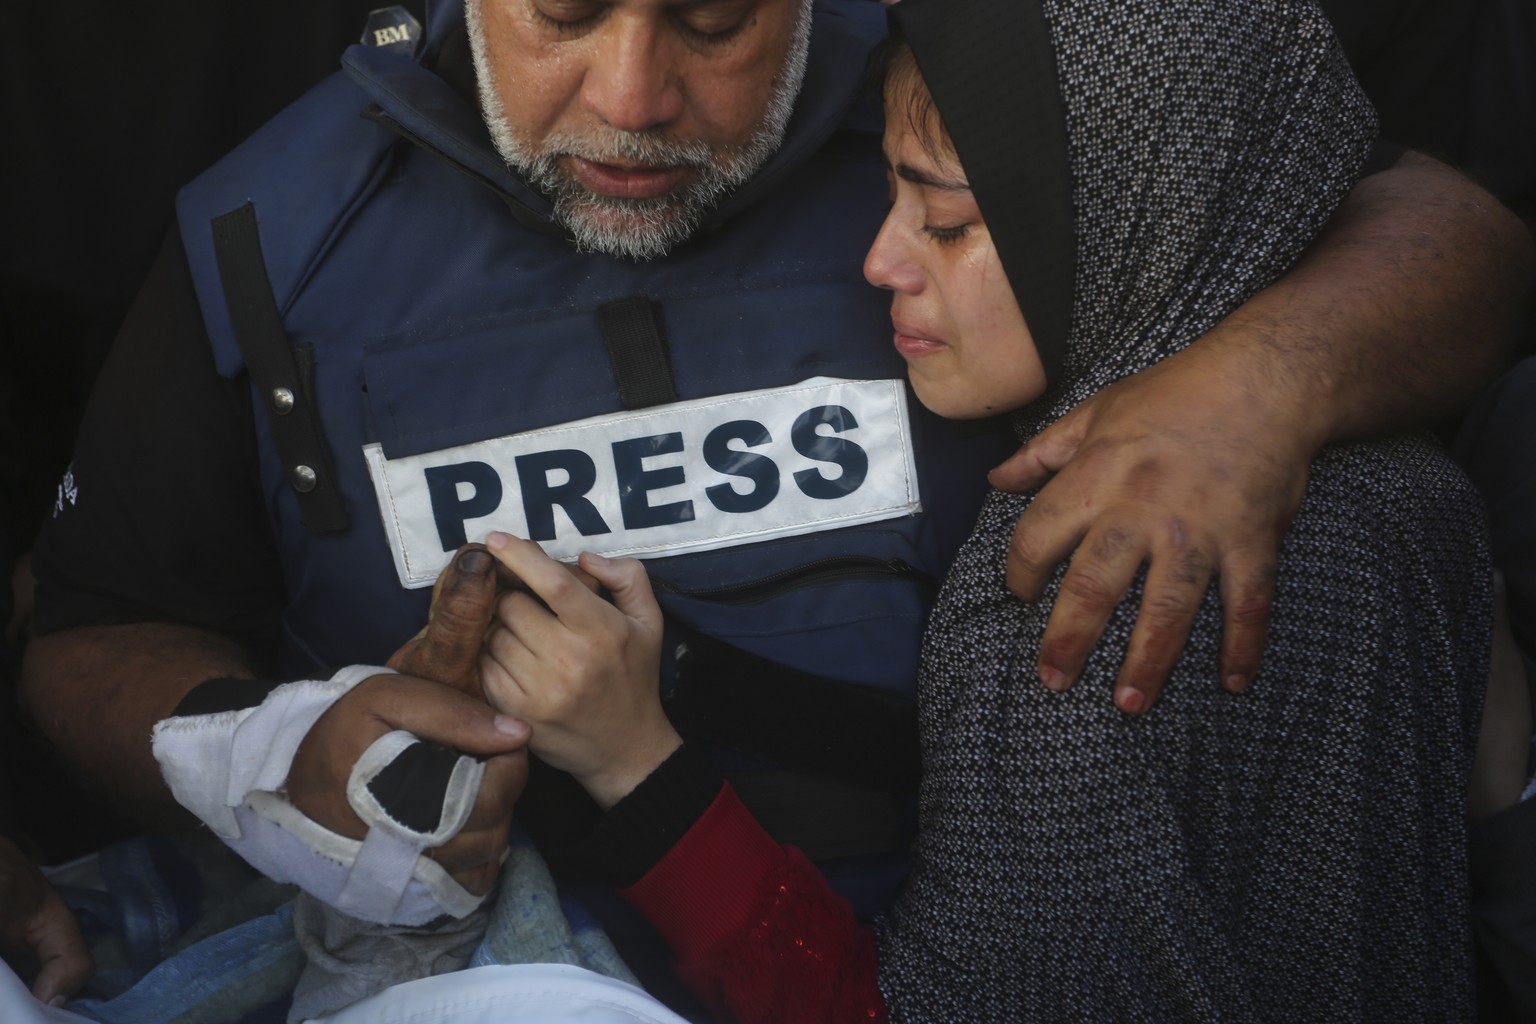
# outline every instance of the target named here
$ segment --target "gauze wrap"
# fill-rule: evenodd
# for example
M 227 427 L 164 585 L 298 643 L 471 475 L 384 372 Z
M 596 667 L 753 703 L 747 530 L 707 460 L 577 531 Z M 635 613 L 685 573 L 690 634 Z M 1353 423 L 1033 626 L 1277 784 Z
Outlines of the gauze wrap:
M 356 664 L 323 679 L 278 684 L 259 705 L 212 713 L 176 715 L 156 723 L 152 739 L 154 755 L 175 798 L 251 865 L 277 881 L 291 883 L 349 915 L 380 924 L 419 926 L 445 915 L 464 917 L 484 901 L 458 884 L 423 851 L 449 841 L 466 823 L 484 774 L 483 763 L 460 754 L 449 771 L 436 824 L 427 832 L 406 823 L 386 806 L 371 784 L 403 755 L 423 742 L 409 733 L 397 730 L 381 737 L 366 749 L 351 771 L 347 789 L 349 803 L 369 829 L 362 842 L 335 833 L 306 817 L 286 798 L 285 785 L 296 750 L 315 722 L 334 702 L 363 680 L 393 670 Z

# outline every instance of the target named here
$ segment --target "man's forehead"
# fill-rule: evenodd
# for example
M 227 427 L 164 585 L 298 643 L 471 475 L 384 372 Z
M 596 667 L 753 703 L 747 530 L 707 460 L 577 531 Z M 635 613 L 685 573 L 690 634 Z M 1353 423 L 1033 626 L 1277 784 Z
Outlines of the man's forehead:
M 621 8 L 638 10 L 657 9 L 665 11 L 703 9 L 735 9 L 744 13 L 758 8 L 772 6 L 770 0 L 520 0 L 544 7 Z M 795 5 L 782 5 L 791 11 Z M 485 2 L 485 0 L 471 0 L 471 2 Z

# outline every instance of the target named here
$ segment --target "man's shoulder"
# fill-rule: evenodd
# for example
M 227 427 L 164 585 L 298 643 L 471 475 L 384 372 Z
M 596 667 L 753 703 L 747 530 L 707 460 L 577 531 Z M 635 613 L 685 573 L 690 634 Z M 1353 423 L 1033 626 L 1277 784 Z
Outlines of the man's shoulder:
M 189 196 L 194 199 L 225 187 L 301 187 L 332 171 L 338 162 L 353 162 L 393 140 L 391 132 L 363 117 L 369 106 L 368 95 L 345 74 L 339 71 L 327 77 L 279 113 L 184 188 L 178 199 L 178 210 L 183 208 Z
M 304 271 L 343 218 L 376 179 L 379 166 L 400 136 L 365 116 L 371 105 L 370 96 L 344 73 L 336 73 L 318 84 L 177 193 L 177 224 L 208 333 L 219 353 L 234 350 L 221 342 L 233 336 L 224 303 L 214 225 L 221 218 L 247 205 L 254 209 L 262 258 L 273 295 L 281 305 L 303 279 Z M 221 357 L 219 369 L 226 374 L 234 369 Z

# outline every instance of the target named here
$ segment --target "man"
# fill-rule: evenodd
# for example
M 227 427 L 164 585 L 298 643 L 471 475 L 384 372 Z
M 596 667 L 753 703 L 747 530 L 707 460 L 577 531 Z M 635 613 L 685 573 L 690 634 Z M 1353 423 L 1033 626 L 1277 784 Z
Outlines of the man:
M 555 552 L 647 553 L 675 635 L 663 678 L 684 729 L 711 741 L 770 830 L 821 858 L 863 912 L 880 908 L 895 886 L 913 772 L 899 698 L 910 694 L 927 590 L 968 527 L 997 432 L 939 423 L 902 402 L 882 297 L 861 285 L 858 266 L 881 215 L 877 128 L 856 104 L 863 58 L 884 27 L 877 5 L 766 0 L 474 0 L 433 10 L 421 61 L 352 50 L 347 67 L 182 193 L 178 226 L 111 359 L 37 559 L 41 590 L 24 696 L 43 727 L 85 774 L 147 809 L 173 806 L 160 767 L 206 820 L 240 842 L 275 824 L 252 859 L 266 871 L 289 872 L 293 838 L 333 852 L 370 833 L 358 815 L 358 758 L 397 729 L 486 759 L 449 839 L 383 883 L 346 851 L 340 875 L 310 882 L 353 907 L 444 909 L 460 895 L 434 883 L 432 860 L 472 896 L 491 886 L 524 778 L 523 729 L 477 702 L 466 647 L 493 577 L 473 547 L 452 563 L 426 635 L 394 656 L 399 675 L 354 666 L 384 663 L 427 617 L 428 586 L 461 545 L 496 526 L 535 537 Z M 1067 686 L 1126 582 L 1149 557 L 1145 608 L 1115 699 L 1129 711 L 1147 706 L 1213 571 L 1228 607 L 1222 683 L 1240 690 L 1257 672 L 1275 548 L 1321 443 L 1449 412 L 1491 373 L 1529 254 L 1516 224 L 1481 192 L 1430 162 L 1410 158 L 1363 181 L 1318 253 L 1187 353 L 1099 397 L 1000 471 L 999 483 L 1029 487 L 1056 473 L 1034 505 L 1011 571 L 1026 596 L 1077 546 L 1040 673 L 1046 685 Z M 274 707 L 275 685 L 241 683 L 255 676 L 296 681 L 301 723 L 262 733 L 284 752 L 245 781 L 214 713 Z M 229 760 L 155 758 L 149 740 L 173 746 L 181 722 Z M 426 772 L 449 795 L 450 762 Z

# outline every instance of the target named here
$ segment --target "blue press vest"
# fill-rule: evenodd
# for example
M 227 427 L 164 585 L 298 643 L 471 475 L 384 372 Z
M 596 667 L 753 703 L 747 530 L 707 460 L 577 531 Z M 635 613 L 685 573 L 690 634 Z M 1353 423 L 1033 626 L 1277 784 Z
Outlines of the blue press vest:
M 290 341 L 314 347 L 314 396 L 351 522 L 342 534 L 313 536 L 300 522 L 287 468 L 269 444 L 266 401 L 254 402 L 262 483 L 290 597 L 283 614 L 283 669 L 297 677 L 326 666 L 383 660 L 423 624 L 431 590 L 406 590 L 398 581 L 361 448 L 374 441 L 393 459 L 618 410 L 619 397 L 593 310 L 605 300 L 643 292 L 662 309 L 680 400 L 790 385 L 812 377 L 901 379 L 905 366 L 892 350 L 887 297 L 863 282 L 860 265 L 886 208 L 877 133 L 850 120 L 867 49 L 885 30 L 878 4 L 845 1 L 818 8 L 808 75 L 782 152 L 719 211 L 729 229 L 709 228 L 662 260 L 640 263 L 577 251 L 561 236 L 523 223 L 547 215 L 548 203 L 505 169 L 475 112 L 438 76 L 407 57 L 354 46 L 344 72 L 327 80 L 181 193 L 178 217 L 219 372 L 232 377 L 243 369 L 212 253 L 210 219 L 252 200 L 273 292 Z M 909 517 L 717 551 L 649 559 L 669 621 L 814 674 L 910 694 L 930 591 L 970 526 L 998 441 L 933 418 L 912 402 L 923 512 Z M 434 10 L 426 52 L 462 26 L 461 4 Z

